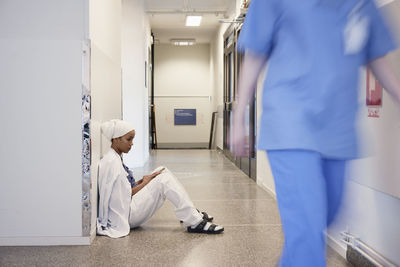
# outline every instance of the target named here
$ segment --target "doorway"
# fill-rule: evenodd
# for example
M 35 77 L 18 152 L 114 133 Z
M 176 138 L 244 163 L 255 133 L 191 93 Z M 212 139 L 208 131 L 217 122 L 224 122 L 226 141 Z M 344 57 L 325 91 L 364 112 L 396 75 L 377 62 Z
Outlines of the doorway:
M 227 30 L 224 36 L 224 109 L 223 140 L 223 150 L 225 155 L 237 166 L 252 179 L 256 181 L 256 149 L 257 117 L 256 96 L 254 95 L 247 107 L 247 110 L 245 118 L 245 127 L 246 139 L 245 146 L 248 153 L 245 153 L 249 156 L 242 157 L 238 157 L 233 154 L 231 140 L 232 134 L 233 104 L 237 97 L 238 93 L 238 78 L 243 59 L 243 54 L 237 52 L 237 42 L 242 25 L 232 24 Z

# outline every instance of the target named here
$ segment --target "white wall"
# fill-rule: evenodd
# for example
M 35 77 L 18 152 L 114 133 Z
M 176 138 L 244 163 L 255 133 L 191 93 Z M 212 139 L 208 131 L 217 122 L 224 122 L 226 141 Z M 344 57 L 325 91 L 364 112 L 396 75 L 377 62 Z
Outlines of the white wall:
M 150 39 L 150 28 L 147 16 L 144 11 L 144 0 L 122 0 L 122 62 L 123 74 L 122 78 L 123 92 L 123 119 L 133 124 L 136 130 L 136 134 L 133 148 L 129 154 L 125 155 L 124 161 L 130 168 L 141 166 L 146 162 L 149 156 L 149 142 L 148 95 L 148 89 L 145 85 L 145 62 L 148 58 L 148 50 L 151 44 Z
M 85 1 L 77 0 L 64 1 L 58 0 L 2 0 L 0 11 L 0 89 L 2 95 L 0 99 L 0 119 L 2 123 L 0 137 L 3 142 L 0 152 L 1 167 L 0 172 L 0 245 L 43 245 L 47 244 L 88 243 L 87 238 L 82 238 L 82 214 L 81 210 L 82 184 L 81 154 L 82 144 L 81 120 L 82 66 L 82 41 L 86 38 L 87 14 Z
M 213 91 L 212 90 L 210 76 L 210 44 L 199 44 L 192 46 L 179 47 L 167 44 L 160 44 L 155 46 L 155 93 L 156 126 L 157 128 L 157 140 L 159 144 L 182 143 L 203 143 L 208 145 L 210 132 L 211 120 L 211 115 L 213 111 L 212 100 Z M 196 109 L 197 123 L 195 126 L 174 126 L 174 108 L 181 109 Z
M 91 78 L 92 116 L 91 120 L 92 154 L 92 167 L 91 171 L 92 185 L 91 199 L 92 207 L 92 236 L 95 235 L 95 226 L 97 214 L 97 185 L 98 165 L 100 158 L 110 149 L 110 142 L 100 133 L 100 124 L 105 121 L 112 119 L 122 119 L 122 100 L 121 77 L 121 0 L 89 0 L 89 33 L 91 41 Z
M 340 241 L 340 232 L 345 230 L 349 232 L 371 247 L 389 260 L 398 265 L 400 264 L 399 247 L 400 249 L 400 233 L 398 223 L 400 220 L 400 200 L 382 192 L 378 191 L 349 179 L 346 185 L 346 193 L 340 214 L 337 220 L 330 228 L 328 232 L 329 237 L 328 241 L 341 255 L 345 256 L 345 247 Z
M 224 78 L 223 74 L 224 68 L 224 40 L 223 36 L 225 32 L 229 26 L 229 24 L 221 24 L 216 33 L 213 39 L 215 41 L 211 43 L 211 53 L 213 64 L 213 71 L 211 74 L 211 78 L 213 81 L 213 89 L 214 99 L 213 106 L 215 111 L 218 111 L 218 115 L 216 124 L 216 128 L 215 143 L 217 147 L 222 150 L 223 148 L 223 110 L 224 82 Z

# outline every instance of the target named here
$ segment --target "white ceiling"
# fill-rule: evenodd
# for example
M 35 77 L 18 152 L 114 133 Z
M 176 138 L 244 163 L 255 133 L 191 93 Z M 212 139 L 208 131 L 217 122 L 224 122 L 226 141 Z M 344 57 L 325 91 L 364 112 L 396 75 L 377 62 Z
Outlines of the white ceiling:
M 149 16 L 150 24 L 156 40 L 157 40 L 161 43 L 169 43 L 169 39 L 182 38 L 195 38 L 197 43 L 209 43 L 220 24 L 218 20 L 226 18 L 234 11 L 236 0 L 146 0 L 146 10 Z M 201 26 L 199 27 L 185 27 L 185 18 L 187 14 L 199 14 L 203 16 Z

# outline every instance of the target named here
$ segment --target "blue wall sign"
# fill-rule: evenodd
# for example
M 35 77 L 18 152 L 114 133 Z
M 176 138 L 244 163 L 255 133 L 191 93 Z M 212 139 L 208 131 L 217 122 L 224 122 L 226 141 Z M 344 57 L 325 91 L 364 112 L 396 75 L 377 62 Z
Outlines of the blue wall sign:
M 174 109 L 174 125 L 196 125 L 196 109 Z

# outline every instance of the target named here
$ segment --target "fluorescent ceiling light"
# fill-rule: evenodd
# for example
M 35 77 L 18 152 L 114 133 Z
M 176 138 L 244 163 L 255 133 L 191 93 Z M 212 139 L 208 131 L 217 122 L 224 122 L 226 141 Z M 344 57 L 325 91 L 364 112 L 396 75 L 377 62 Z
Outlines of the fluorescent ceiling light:
M 181 46 L 185 46 L 194 45 L 195 43 L 195 39 L 171 39 L 170 42 L 174 45 Z
M 202 16 L 186 16 L 186 26 L 200 26 L 202 18 Z

